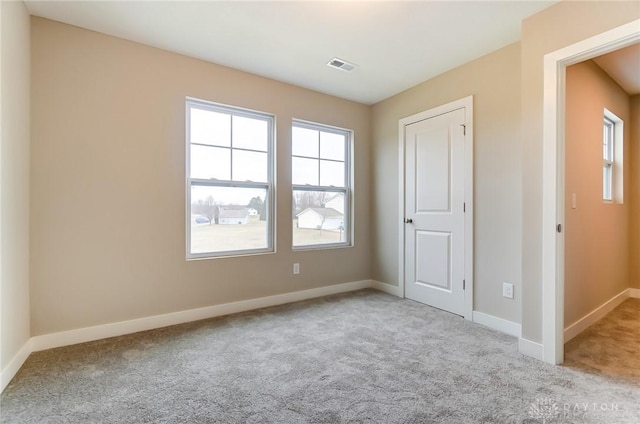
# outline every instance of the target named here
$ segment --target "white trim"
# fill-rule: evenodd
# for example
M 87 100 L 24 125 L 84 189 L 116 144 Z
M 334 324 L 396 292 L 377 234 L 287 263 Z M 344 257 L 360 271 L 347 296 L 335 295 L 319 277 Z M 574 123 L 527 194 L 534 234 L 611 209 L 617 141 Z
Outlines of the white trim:
M 465 291 L 465 319 L 472 320 L 473 316 L 474 282 L 474 174 L 474 121 L 473 96 L 469 96 L 461 100 L 465 108 L 465 156 L 464 160 L 465 174 L 464 190 L 465 190 L 464 200 L 465 204 L 465 244 L 464 248 L 465 256 L 465 280 L 466 284 Z
M 529 339 L 519 338 L 518 351 L 522 354 L 539 360 L 543 360 L 543 345 L 539 343 L 528 340 Z
M 200 320 L 220 316 L 310 299 L 340 293 L 372 287 L 370 280 L 358 281 L 265 297 L 217 305 L 172 313 L 113 323 L 32 337 L 32 350 L 37 351 L 112 337 Z
M 406 186 L 405 163 L 405 128 L 407 124 L 404 118 L 400 120 L 398 134 L 399 140 L 398 144 L 399 174 L 398 183 L 399 181 L 398 194 L 398 215 L 397 219 L 398 225 L 398 286 L 400 290 L 400 297 L 405 298 L 405 225 L 404 221 L 405 215 L 405 190 Z
M 27 359 L 32 351 L 32 339 L 29 339 L 18 351 L 11 360 L 5 368 L 1 371 L 0 376 L 0 393 L 3 391 L 15 376 Z
M 404 297 L 405 289 L 405 226 L 404 222 L 405 212 L 405 126 L 459 109 L 465 109 L 465 122 L 466 128 L 464 162 L 465 171 L 464 192 L 464 201 L 466 206 L 465 221 L 465 244 L 464 248 L 465 262 L 465 276 L 466 286 L 464 304 L 464 319 L 473 320 L 473 261 L 474 257 L 473 250 L 473 215 L 473 199 L 473 139 L 473 94 L 464 98 L 403 118 L 399 120 L 399 166 L 398 231 L 398 278 L 400 297 Z
M 403 296 L 403 291 L 401 287 L 378 281 L 372 279 L 371 284 L 371 288 L 402 298 Z
M 477 311 L 473 311 L 473 322 L 509 335 L 514 336 L 519 338 L 521 335 L 521 325 L 515 322 L 510 321 L 491 315 Z
M 640 298 L 640 289 L 638 288 L 629 288 L 629 297 L 634 298 Z
M 630 45 L 640 40 L 640 20 L 636 20 L 548 54 L 544 56 L 543 171 L 542 215 L 542 331 L 543 361 L 557 365 L 563 362 L 564 356 L 563 324 L 564 303 L 564 233 L 557 234 L 556 229 L 557 224 L 564 225 L 564 108 L 565 72 L 566 66 Z
M 564 343 L 566 343 L 573 338 L 613 310 L 627 299 L 631 297 L 630 293 L 632 289 L 626 289 L 616 295 L 566 328 L 564 330 Z

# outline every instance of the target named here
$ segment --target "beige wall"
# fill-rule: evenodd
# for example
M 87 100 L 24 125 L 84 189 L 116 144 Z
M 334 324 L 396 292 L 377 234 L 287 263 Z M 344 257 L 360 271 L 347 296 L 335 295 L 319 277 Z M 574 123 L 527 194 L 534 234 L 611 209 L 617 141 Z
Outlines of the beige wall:
M 522 48 L 521 113 L 523 149 L 522 162 L 523 181 L 522 272 L 523 303 L 522 314 L 522 337 L 531 341 L 541 342 L 542 336 L 542 173 L 543 63 L 544 55 L 611 29 L 640 18 L 640 8 L 637 1 L 623 2 L 583 2 L 563 1 L 523 21 L 521 44 Z
M 565 186 L 565 298 L 564 321 L 566 327 L 574 323 L 629 287 L 630 257 L 631 182 L 629 146 L 631 117 L 629 95 L 592 61 L 587 61 L 566 68 Z M 602 198 L 602 127 L 604 107 L 624 121 L 623 151 L 627 154 L 623 156 L 624 189 L 623 202 L 605 202 Z M 572 195 L 576 195 L 576 209 L 572 208 Z
M 630 263 L 630 279 L 631 287 L 640 288 L 640 94 L 631 97 L 630 101 L 631 121 L 629 126 L 630 130 L 630 162 L 631 180 L 630 191 L 631 213 L 631 230 L 632 234 L 631 238 Z
M 370 107 L 161 50 L 44 19 L 32 17 L 32 160 L 31 164 L 32 288 L 32 336 L 67 330 L 370 278 L 369 199 Z M 277 254 L 195 261 L 185 261 L 185 146 L 184 107 L 185 95 L 272 113 L 277 116 Z M 355 130 L 355 247 L 308 252 L 291 251 L 290 126 L 293 117 Z M 301 263 L 301 276 L 292 276 L 292 263 Z
M 0 143 L 0 297 L 1 301 L 0 326 L 0 369 L 4 371 L 11 360 L 30 338 L 29 293 L 29 154 L 30 120 L 29 116 L 30 82 L 30 49 L 29 16 L 22 2 L 5 2 L 0 2 L 1 28 L 0 32 L 1 46 L 0 54 L 1 76 L 0 118 L 1 126 Z
M 398 154 L 398 121 L 402 118 L 474 94 L 474 148 L 475 240 L 474 244 L 475 284 L 474 309 L 515 322 L 520 322 L 520 287 L 521 181 L 520 162 L 521 154 L 519 121 L 520 51 L 519 44 L 514 44 L 437 77 L 379 103 L 373 107 L 373 148 L 372 175 L 373 179 L 372 278 L 389 284 L 398 285 L 398 211 L 397 200 L 399 195 Z M 515 283 L 515 299 L 502 298 L 502 281 Z

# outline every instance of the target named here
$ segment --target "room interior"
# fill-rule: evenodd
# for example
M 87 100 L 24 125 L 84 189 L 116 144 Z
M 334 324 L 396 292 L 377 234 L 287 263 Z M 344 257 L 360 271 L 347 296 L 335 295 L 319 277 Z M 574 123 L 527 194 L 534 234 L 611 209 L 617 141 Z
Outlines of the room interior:
M 474 254 L 472 322 L 517 337 L 516 353 L 555 364 L 555 359 L 545 356 L 543 316 L 543 110 L 543 59 L 546 54 L 640 19 L 638 2 L 580 2 L 560 1 L 526 16 L 518 26 L 518 39 L 417 80 L 405 87 L 392 87 L 389 96 L 356 100 L 345 81 L 330 93 L 305 84 L 258 75 L 181 52 L 158 48 L 158 44 L 112 35 L 104 27 L 89 28 L 34 13 L 40 2 L 1 3 L 2 35 L 2 246 L 1 380 L 3 391 L 32 353 L 259 308 L 368 288 L 399 296 L 403 284 L 398 249 L 398 209 L 394 206 L 402 189 L 399 183 L 398 122 L 406 117 L 473 94 L 474 105 Z M 354 244 L 347 248 L 293 252 L 290 229 L 278 224 L 275 254 L 187 261 L 184 252 L 184 98 L 189 96 L 273 113 L 277 118 L 278 184 L 276 222 L 287 222 L 291 208 L 288 122 L 296 118 L 354 130 Z M 590 316 L 614 298 L 640 297 L 640 226 L 631 219 L 627 283 L 594 295 L 583 309 L 572 315 L 571 323 Z M 637 216 L 640 205 L 640 161 L 629 160 L 629 216 Z M 637 158 L 638 123 L 629 127 L 630 153 Z M 502 297 L 503 282 L 514 283 L 514 299 Z M 630 99 L 630 116 L 638 115 L 638 94 Z M 292 276 L 291 264 L 300 263 L 301 274 Z
M 614 296 L 623 290 L 636 271 L 637 263 L 632 241 L 637 220 L 633 212 L 634 205 L 629 196 L 637 190 L 633 185 L 634 179 L 630 176 L 636 171 L 637 147 L 628 141 L 634 140 L 639 113 L 637 108 L 639 87 L 631 82 L 640 72 L 640 43 L 629 46 L 568 67 L 566 81 L 565 191 L 565 276 L 564 281 L 565 301 L 565 363 L 602 368 L 608 372 L 634 375 L 637 367 L 633 344 L 637 330 L 625 317 L 633 319 L 636 299 L 618 299 Z M 604 107 L 617 114 L 626 126 L 619 141 L 623 143 L 615 153 L 619 159 L 618 174 L 614 180 L 617 190 L 611 201 L 603 201 L 601 169 L 596 167 L 594 175 L 587 164 L 600 163 L 601 149 L 589 140 L 598 140 L 601 136 L 597 132 Z M 626 64 L 620 74 L 611 65 L 611 58 Z M 612 290 L 596 299 L 588 298 L 599 290 Z M 603 305 L 600 299 L 615 299 Z M 611 341 L 600 338 L 603 334 L 609 335 Z

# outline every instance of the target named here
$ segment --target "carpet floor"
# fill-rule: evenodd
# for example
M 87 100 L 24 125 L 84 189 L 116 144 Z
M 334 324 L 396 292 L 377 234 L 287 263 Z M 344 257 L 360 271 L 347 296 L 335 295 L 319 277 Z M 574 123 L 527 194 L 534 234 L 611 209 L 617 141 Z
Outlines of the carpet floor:
M 372 290 L 359 291 L 40 352 L 33 353 L 0 398 L 1 423 L 427 423 L 640 423 L 640 385 L 626 379 L 546 364 L 524 356 L 517 352 L 517 339 L 480 326 L 453 315 L 420 304 Z

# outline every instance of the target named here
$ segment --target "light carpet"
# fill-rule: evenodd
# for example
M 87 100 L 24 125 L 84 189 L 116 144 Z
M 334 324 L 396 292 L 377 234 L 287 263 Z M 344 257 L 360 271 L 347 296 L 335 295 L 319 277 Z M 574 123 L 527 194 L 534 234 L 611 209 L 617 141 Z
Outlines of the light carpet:
M 480 326 L 440 310 L 371 290 L 354 292 L 67 347 L 33 353 L 1 396 L 1 423 L 458 423 L 640 423 L 640 385 L 630 381 L 542 363 L 517 353 L 517 339 Z

